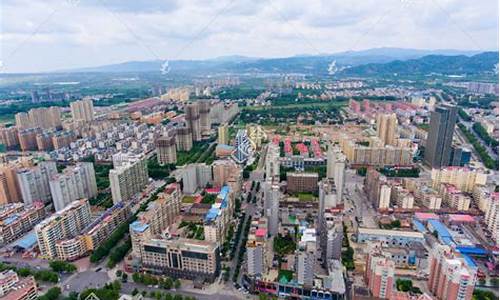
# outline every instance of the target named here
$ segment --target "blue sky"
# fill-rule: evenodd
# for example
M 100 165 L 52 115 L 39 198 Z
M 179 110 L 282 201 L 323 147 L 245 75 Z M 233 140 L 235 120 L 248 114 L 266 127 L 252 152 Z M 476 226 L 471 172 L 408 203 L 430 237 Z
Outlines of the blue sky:
M 35 72 L 101 65 L 134 60 L 169 59 L 199 59 L 230 55 L 242 55 L 258 57 L 278 57 L 306 54 L 330 53 L 379 47 L 391 47 L 431 49 L 498 50 L 498 2 L 494 0 L 366 0 L 359 1 L 313 0 L 306 1 L 290 0 L 103 0 L 2 0 L 0 7 L 0 35 L 2 72 Z

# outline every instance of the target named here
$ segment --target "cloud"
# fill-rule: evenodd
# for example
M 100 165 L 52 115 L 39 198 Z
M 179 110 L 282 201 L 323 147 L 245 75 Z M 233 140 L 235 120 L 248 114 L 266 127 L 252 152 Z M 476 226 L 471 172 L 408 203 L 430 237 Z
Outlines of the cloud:
M 0 37 L 2 58 L 6 72 L 41 71 L 100 65 L 131 60 L 207 58 L 235 54 L 254 56 L 276 57 L 307 53 L 328 53 L 377 47 L 397 47 L 431 49 L 460 49 L 483 50 L 498 49 L 498 3 L 490 0 L 364 0 L 353 5 L 351 1 L 331 0 L 142 0 L 3 0 L 2 5 L 2 31 Z

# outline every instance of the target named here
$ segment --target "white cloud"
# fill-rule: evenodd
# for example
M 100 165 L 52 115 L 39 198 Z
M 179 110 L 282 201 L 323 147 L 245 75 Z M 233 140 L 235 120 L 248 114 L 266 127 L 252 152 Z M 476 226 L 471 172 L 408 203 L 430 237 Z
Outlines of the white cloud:
M 4 0 L 2 4 L 1 52 L 6 72 L 41 71 L 114 63 L 130 60 L 205 58 L 235 54 L 273 57 L 307 53 L 314 54 L 318 52 L 327 53 L 376 47 L 396 47 L 434 49 L 460 49 L 489 50 L 498 48 L 498 5 L 496 1 L 442 0 L 366 0 L 357 2 L 336 0 L 218 0 L 149 0 L 145 1 L 125 0 L 65 0 Z

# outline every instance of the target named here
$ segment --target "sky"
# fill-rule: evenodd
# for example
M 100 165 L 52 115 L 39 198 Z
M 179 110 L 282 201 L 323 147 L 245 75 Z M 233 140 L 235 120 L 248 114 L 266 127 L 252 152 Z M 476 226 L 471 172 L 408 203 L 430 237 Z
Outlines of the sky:
M 498 0 L 342 0 L 108 0 L 0 0 L 0 72 L 41 72 L 104 65 L 129 61 L 191 59 L 204 59 L 230 55 L 241 55 L 255 57 L 284 57 L 302 54 L 321 54 L 381 47 L 475 50 L 485 51 L 498 49 Z

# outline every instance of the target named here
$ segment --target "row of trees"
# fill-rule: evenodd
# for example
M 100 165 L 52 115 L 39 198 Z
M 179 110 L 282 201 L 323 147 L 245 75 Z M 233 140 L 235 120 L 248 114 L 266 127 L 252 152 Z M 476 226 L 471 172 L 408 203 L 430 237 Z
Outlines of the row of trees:
M 475 122 L 472 127 L 474 131 L 485 143 L 487 145 L 494 148 L 498 147 L 499 143 L 498 141 L 490 136 L 486 130 L 479 122 Z
M 459 123 L 458 126 L 461 131 L 466 137 L 470 144 L 472 144 L 475 150 L 487 168 L 490 169 L 498 170 L 498 167 L 499 161 L 492 158 L 484 147 L 470 131 L 461 123 Z
M 248 233 L 250 229 L 251 223 L 251 218 L 248 218 L 243 231 L 243 235 L 241 239 L 237 262 L 236 266 L 235 271 L 233 274 L 233 282 L 237 282 L 237 281 L 241 267 L 242 264 L 244 259 L 244 255 L 246 251 L 246 245 L 248 237 Z
M 175 279 L 175 280 L 169 277 L 158 277 L 145 273 L 133 273 L 132 278 L 135 283 L 140 283 L 146 285 L 157 285 L 162 288 L 165 289 L 169 290 L 173 288 L 177 289 L 181 287 L 181 283 L 179 279 Z

